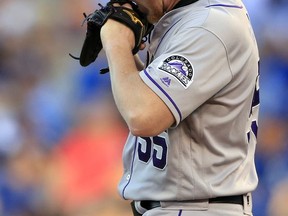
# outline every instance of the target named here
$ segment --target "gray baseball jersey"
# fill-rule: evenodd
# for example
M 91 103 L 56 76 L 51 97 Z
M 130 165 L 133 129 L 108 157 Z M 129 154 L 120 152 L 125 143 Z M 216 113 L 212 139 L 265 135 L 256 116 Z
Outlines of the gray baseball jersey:
M 172 127 L 155 137 L 136 137 L 130 134 L 125 145 L 123 153 L 124 173 L 119 185 L 119 192 L 125 199 L 142 200 L 183 200 L 204 199 L 214 197 L 244 194 L 255 189 L 258 181 L 254 163 L 254 157 L 258 124 L 257 122 L 259 106 L 258 64 L 259 58 L 256 42 L 246 9 L 241 0 L 201 0 L 195 3 L 175 9 L 169 12 L 156 24 L 148 51 L 149 59 L 146 69 L 140 72 L 141 79 L 162 99 L 173 114 L 176 121 Z

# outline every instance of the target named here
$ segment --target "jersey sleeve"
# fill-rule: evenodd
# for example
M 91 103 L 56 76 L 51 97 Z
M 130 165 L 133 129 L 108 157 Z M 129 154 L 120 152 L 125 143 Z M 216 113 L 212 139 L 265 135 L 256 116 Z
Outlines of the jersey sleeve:
M 173 114 L 176 121 L 175 127 L 184 119 L 193 112 L 206 101 L 218 92 L 230 82 L 232 78 L 231 71 L 229 67 L 229 61 L 227 57 L 225 46 L 217 36 L 203 28 L 191 28 L 176 34 L 171 38 L 169 38 L 169 43 L 165 43 L 164 39 L 158 48 L 155 59 L 148 65 L 146 69 L 140 72 L 140 76 L 145 83 L 162 99 Z M 157 56 L 159 50 L 161 51 L 161 55 Z M 187 37 L 187 35 L 195 35 L 192 37 Z

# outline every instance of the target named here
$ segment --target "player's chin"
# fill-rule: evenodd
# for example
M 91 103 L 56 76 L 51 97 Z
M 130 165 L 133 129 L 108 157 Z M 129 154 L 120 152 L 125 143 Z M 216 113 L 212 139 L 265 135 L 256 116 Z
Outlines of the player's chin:
M 156 7 L 147 11 L 147 20 L 151 23 L 153 24 L 158 22 L 165 13 L 161 8 L 158 8 Z
M 147 15 L 148 13 L 148 9 L 142 5 L 140 4 L 136 4 L 139 10 L 140 11 L 144 14 Z

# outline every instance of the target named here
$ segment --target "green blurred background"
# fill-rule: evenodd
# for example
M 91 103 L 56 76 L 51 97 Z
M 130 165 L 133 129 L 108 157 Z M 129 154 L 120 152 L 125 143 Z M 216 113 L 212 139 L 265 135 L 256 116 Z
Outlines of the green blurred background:
M 7 216 L 121 216 L 131 216 L 129 202 L 121 200 L 117 192 L 117 184 L 122 172 L 121 153 L 128 131 L 114 104 L 111 94 L 109 75 L 99 75 L 99 70 L 108 65 L 102 52 L 96 62 L 85 68 L 81 67 L 78 62 L 69 57 L 69 53 L 79 55 L 85 34 L 86 26 L 81 27 L 84 11 L 88 14 L 94 11 L 100 2 L 104 5 L 107 1 L 88 0 L 84 1 L 68 0 L 0 0 L 0 215 Z M 258 41 L 261 58 L 261 99 L 260 122 L 256 160 L 259 177 L 259 185 L 254 194 L 254 216 L 288 216 L 288 156 L 287 120 L 288 116 L 288 15 L 288 3 L 284 0 L 245 0 Z M 144 57 L 146 53 L 140 53 Z

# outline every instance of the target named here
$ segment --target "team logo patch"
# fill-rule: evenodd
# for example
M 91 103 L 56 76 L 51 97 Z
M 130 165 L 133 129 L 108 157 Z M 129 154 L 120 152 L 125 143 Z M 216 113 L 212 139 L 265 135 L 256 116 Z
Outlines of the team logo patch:
M 158 68 L 163 71 L 170 74 L 176 78 L 182 85 L 185 89 L 187 89 L 193 81 L 194 70 L 192 65 L 185 57 L 178 55 L 172 55 L 164 60 L 160 65 Z

